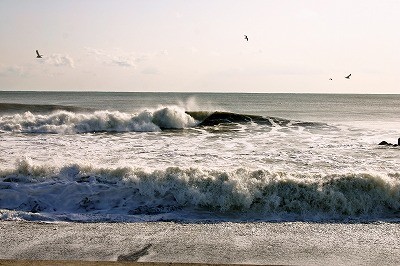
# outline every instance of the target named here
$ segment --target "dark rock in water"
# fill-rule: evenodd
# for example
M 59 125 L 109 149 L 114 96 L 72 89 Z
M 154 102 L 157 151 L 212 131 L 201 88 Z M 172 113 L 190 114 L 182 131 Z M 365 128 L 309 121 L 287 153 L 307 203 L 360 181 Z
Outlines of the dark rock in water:
M 380 142 L 378 145 L 384 145 L 396 147 L 400 146 L 400 137 L 398 140 L 398 144 L 395 144 L 389 143 L 385 141 Z
M 254 122 L 260 124 L 266 124 L 271 126 L 272 124 L 269 119 L 261 116 L 239 114 L 227 112 L 213 112 L 204 119 L 199 125 L 200 126 L 212 126 L 225 123 L 243 123 Z M 190 115 L 195 118 L 197 117 L 195 117 L 197 113 L 193 112 L 186 112 Z

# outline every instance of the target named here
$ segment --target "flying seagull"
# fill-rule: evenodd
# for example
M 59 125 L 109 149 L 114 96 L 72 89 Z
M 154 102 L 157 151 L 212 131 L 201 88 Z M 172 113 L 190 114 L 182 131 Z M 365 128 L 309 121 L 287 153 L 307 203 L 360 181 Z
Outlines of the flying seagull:
M 247 42 L 248 40 L 248 36 L 246 35 L 244 35 L 244 38 Z
M 38 50 L 36 50 L 37 57 L 35 58 L 42 58 L 42 55 L 40 55 Z
M 350 79 L 351 74 L 350 74 L 344 78 L 349 79 Z
M 328 79 L 331 80 L 332 80 L 332 78 Z

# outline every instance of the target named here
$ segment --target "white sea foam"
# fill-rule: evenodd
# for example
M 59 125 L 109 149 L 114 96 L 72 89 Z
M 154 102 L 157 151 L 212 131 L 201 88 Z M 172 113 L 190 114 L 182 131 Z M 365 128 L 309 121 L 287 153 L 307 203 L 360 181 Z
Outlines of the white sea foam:
M 28 111 L 21 114 L 17 114 L 0 116 L 0 131 L 6 131 L 30 133 L 75 133 L 98 132 L 146 132 L 159 131 L 163 128 L 172 129 L 179 129 L 195 126 L 198 122 L 185 113 L 184 109 L 176 106 L 163 107 L 157 110 L 145 110 L 136 114 L 132 114 L 116 111 L 98 111 L 91 113 L 79 113 L 64 111 L 58 111 L 48 114 L 34 114 Z
M 164 169 L 148 171 L 138 168 L 127 167 L 119 168 L 100 168 L 84 165 L 67 165 L 61 168 L 43 165 L 35 165 L 27 160 L 20 160 L 14 169 L 0 171 L 0 209 L 1 219 L 30 219 L 28 213 L 42 213 L 54 219 L 71 219 L 79 214 L 88 219 L 95 214 L 97 219 L 107 219 L 108 215 L 113 215 L 122 219 L 135 220 L 150 216 L 154 219 L 165 218 L 165 214 L 169 213 L 171 217 L 180 217 L 181 212 L 186 212 L 186 219 L 196 220 L 198 211 L 216 212 L 222 217 L 238 216 L 245 220 L 250 218 L 259 220 L 280 219 L 336 219 L 364 217 L 373 218 L 396 218 L 400 210 L 400 172 L 387 175 L 373 175 L 369 173 L 353 173 L 321 176 L 321 175 L 275 172 L 260 170 L 252 170 L 241 168 L 228 171 L 218 171 L 195 168 L 184 168 L 172 167 Z M 15 210 L 12 214 L 7 210 Z

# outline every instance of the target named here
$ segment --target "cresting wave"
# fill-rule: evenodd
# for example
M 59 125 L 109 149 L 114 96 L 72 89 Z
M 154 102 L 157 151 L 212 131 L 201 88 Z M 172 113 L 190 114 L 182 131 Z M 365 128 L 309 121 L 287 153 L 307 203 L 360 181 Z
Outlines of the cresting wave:
M 213 112 L 209 111 L 185 111 L 182 107 L 175 106 L 161 107 L 155 110 L 144 110 L 138 113 L 133 114 L 116 111 L 109 111 L 105 110 L 86 112 L 79 112 L 79 108 L 54 105 L 36 105 L 0 104 L 0 108 L 7 110 L 29 110 L 22 112 L 4 114 L 0 116 L 0 132 L 35 133 L 60 133 L 71 134 L 75 133 L 114 132 L 153 132 L 168 129 L 180 129 L 189 128 L 197 126 L 213 126 L 221 124 L 244 123 L 250 122 L 270 126 L 300 126 L 304 127 L 313 126 L 321 126 L 325 127 L 328 125 L 320 123 L 300 122 L 273 117 L 267 117 L 226 112 L 217 111 Z
M 145 110 L 137 114 L 130 114 L 117 111 L 97 111 L 90 113 L 78 113 L 62 110 L 57 111 L 46 114 L 36 114 L 29 111 L 19 114 L 4 115 L 0 117 L 0 131 L 10 132 L 33 133 L 65 133 L 69 134 L 76 133 L 99 132 L 130 132 L 159 131 L 163 129 L 180 129 L 194 126 L 198 124 L 196 120 L 184 112 L 184 110 L 178 107 L 165 107 L 157 110 Z
M 319 221 L 353 219 L 400 219 L 400 173 L 384 175 L 364 173 L 355 173 L 331 175 L 304 175 L 293 173 L 272 172 L 261 170 L 238 169 L 226 172 L 195 168 L 186 169 L 174 167 L 158 170 L 146 171 L 142 169 L 129 167 L 115 168 L 99 168 L 83 165 L 68 165 L 58 169 L 46 165 L 36 166 L 26 160 L 20 160 L 14 170 L 0 170 L 0 219 L 103 221 L 183 220 L 196 221 L 203 219 L 213 219 L 242 221 L 255 220 L 259 221 L 278 220 L 315 220 Z M 213 214 L 209 216 L 200 216 L 205 213 Z

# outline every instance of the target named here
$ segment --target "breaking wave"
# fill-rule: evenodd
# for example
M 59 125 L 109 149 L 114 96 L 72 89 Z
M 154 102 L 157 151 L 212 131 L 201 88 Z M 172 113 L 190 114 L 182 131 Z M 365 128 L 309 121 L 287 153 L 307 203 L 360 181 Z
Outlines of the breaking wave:
M 42 165 L 34 165 L 28 160 L 20 160 L 14 169 L 0 170 L 0 219 L 92 221 L 116 221 L 173 220 L 196 221 L 205 219 L 234 221 L 307 220 L 320 220 L 373 219 L 400 219 L 400 173 L 385 174 L 357 173 L 330 175 L 309 175 L 239 168 L 229 171 L 219 171 L 196 168 L 182 168 L 174 167 L 158 170 L 147 170 L 131 167 L 109 168 L 99 168 L 91 166 L 74 164 L 58 168 Z
M 18 112 L 9 112 L 0 116 L 0 132 L 33 133 L 62 133 L 66 134 L 83 133 L 108 132 L 153 132 L 168 129 L 181 129 L 195 127 L 195 126 L 206 127 L 215 126 L 221 124 L 253 123 L 270 126 L 321 127 L 329 127 L 325 124 L 319 123 L 293 121 L 281 118 L 260 116 L 217 111 L 212 112 L 208 111 L 186 111 L 182 108 L 177 106 L 171 106 L 163 107 L 153 110 L 149 109 L 133 114 L 124 112 L 103 110 L 95 111 L 85 111 L 77 107 L 53 105 L 0 104 L 0 110 L 13 110 Z
M 62 110 L 52 112 L 49 114 L 36 114 L 29 111 L 19 114 L 4 115 L 0 117 L 0 131 L 6 131 L 28 133 L 65 133 L 69 134 L 76 133 L 99 132 L 128 132 L 159 131 L 163 129 L 180 129 L 195 126 L 198 122 L 178 107 L 164 107 L 157 110 L 145 110 L 137 114 L 132 114 L 116 111 L 97 111 L 90 113 L 79 113 Z

